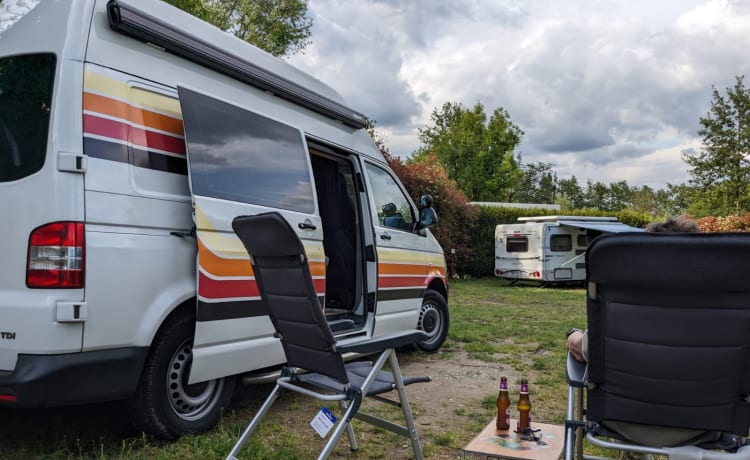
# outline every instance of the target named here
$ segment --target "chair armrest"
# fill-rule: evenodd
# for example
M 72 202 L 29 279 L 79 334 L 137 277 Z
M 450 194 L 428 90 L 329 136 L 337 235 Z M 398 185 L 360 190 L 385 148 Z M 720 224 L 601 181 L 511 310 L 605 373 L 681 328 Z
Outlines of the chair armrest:
M 576 360 L 570 353 L 567 354 L 566 373 L 566 378 L 570 386 L 575 387 L 583 387 L 585 383 L 584 380 L 587 363 Z
M 401 332 L 377 336 L 358 342 L 344 344 L 336 343 L 337 350 L 343 353 L 351 352 L 360 353 L 373 353 L 385 350 L 391 348 L 396 348 L 415 343 L 415 342 L 429 338 L 429 335 L 423 331 L 417 330 L 408 330 Z

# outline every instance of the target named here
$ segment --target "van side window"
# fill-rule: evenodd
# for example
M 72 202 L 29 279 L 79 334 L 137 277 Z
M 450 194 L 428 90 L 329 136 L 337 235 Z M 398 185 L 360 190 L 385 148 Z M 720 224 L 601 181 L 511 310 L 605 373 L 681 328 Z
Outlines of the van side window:
M 550 250 L 558 252 L 566 251 L 570 251 L 572 248 L 572 235 L 559 235 L 551 235 L 550 240 Z
M 238 107 L 183 88 L 179 88 L 188 153 L 193 194 L 313 214 L 315 209 L 310 171 L 302 133 L 294 128 Z
M 587 234 L 581 234 L 577 235 L 577 245 L 580 247 L 587 247 L 588 245 L 588 238 Z
M 397 183 L 386 170 L 370 164 L 368 164 L 367 171 L 369 181 L 371 184 L 375 209 L 377 213 L 379 224 L 384 227 L 410 231 L 413 227 L 413 222 L 412 209 L 408 200 L 401 190 Z
M 13 181 L 30 175 L 42 169 L 46 156 L 52 92 L 54 82 L 56 58 L 51 54 L 34 54 L 0 58 L 0 106 L 2 110 L 0 114 L 0 182 Z
M 513 252 L 528 252 L 528 236 L 508 236 L 506 239 L 506 252 L 510 253 Z

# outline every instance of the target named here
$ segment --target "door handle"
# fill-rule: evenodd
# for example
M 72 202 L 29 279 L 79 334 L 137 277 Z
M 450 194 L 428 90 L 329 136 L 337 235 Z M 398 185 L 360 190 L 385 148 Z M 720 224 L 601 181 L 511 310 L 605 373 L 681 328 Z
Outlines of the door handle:
M 305 221 L 301 223 L 297 224 L 299 228 L 305 230 L 316 230 L 317 228 L 309 219 L 305 219 Z
M 388 232 L 385 232 L 380 235 L 380 237 L 381 239 L 386 240 L 391 240 L 391 238 L 392 238 Z

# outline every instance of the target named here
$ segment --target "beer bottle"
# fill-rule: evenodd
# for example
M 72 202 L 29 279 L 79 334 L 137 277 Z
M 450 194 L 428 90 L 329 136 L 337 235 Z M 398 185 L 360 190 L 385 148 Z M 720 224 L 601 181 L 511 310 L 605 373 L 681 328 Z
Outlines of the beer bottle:
M 520 388 L 520 394 L 517 406 L 518 412 L 518 422 L 517 433 L 523 433 L 530 428 L 530 415 L 531 405 L 528 393 L 528 381 L 522 378 Z
M 500 380 L 499 391 L 496 404 L 497 404 L 497 413 L 496 426 L 497 430 L 509 430 L 510 412 L 510 401 L 508 393 L 507 379 L 504 375 Z

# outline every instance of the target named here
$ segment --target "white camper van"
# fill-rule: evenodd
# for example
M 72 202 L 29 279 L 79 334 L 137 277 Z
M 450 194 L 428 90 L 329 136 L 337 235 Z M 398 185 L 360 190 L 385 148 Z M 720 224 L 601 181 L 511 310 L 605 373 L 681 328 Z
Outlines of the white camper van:
M 235 216 L 278 210 L 292 225 L 305 245 L 316 288 L 335 334 L 343 341 L 412 328 L 427 330 L 431 337 L 417 346 L 434 351 L 444 342 L 448 326 L 446 267 L 442 249 L 427 228 L 434 220 L 429 198 L 416 207 L 365 130 L 365 117 L 349 108 L 335 91 L 303 72 L 167 4 L 153 0 L 6 0 L 0 10 L 13 13 L 0 19 L 0 245 L 0 406 L 40 407 L 126 398 L 135 426 L 167 439 L 213 427 L 229 400 L 238 375 L 270 373 L 283 362 L 283 353 L 262 303 L 244 248 L 229 226 Z
M 629 226 L 620 222 L 614 217 L 556 216 L 542 216 L 538 217 L 521 217 L 517 220 L 521 223 L 496 225 L 495 234 L 495 276 L 515 280 L 529 280 L 544 283 L 571 283 L 584 281 L 586 276 L 585 265 L 585 252 L 590 242 L 600 234 L 630 231 L 642 231 L 642 229 Z

